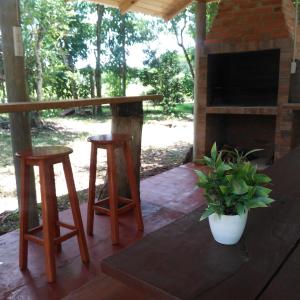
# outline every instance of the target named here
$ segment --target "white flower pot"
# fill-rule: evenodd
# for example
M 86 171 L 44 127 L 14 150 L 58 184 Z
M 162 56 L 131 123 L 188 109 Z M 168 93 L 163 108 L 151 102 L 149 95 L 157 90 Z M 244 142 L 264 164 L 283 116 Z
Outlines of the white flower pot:
M 213 236 L 216 241 L 222 244 L 228 245 L 232 245 L 237 243 L 240 239 L 244 231 L 247 219 L 248 213 L 247 211 L 244 215 L 223 215 L 219 216 L 219 215 L 215 213 L 209 216 L 209 223 L 211 230 Z

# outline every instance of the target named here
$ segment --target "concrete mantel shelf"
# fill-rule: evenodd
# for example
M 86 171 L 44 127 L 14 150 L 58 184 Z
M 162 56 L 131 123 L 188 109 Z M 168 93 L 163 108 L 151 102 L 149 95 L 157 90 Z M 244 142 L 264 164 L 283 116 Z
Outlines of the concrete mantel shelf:
M 287 109 L 296 110 L 300 110 L 300 103 L 289 103 L 284 105 L 283 104 L 283 108 Z
M 256 106 L 252 107 L 234 106 L 208 106 L 210 107 L 206 107 L 206 113 L 209 114 L 241 114 L 246 115 L 244 114 L 255 115 L 277 115 L 278 111 L 278 107 L 272 106 Z

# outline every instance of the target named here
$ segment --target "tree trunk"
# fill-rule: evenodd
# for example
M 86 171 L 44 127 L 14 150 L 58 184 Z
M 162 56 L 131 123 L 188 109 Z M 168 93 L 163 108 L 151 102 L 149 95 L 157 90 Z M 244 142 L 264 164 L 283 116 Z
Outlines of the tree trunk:
M 196 0 L 196 34 L 195 41 L 196 45 L 195 50 L 195 73 L 194 96 L 194 137 L 193 156 L 193 160 L 198 159 L 201 155 L 199 139 L 204 137 L 199 134 L 200 133 L 203 120 L 200 120 L 199 116 L 202 109 L 200 105 L 201 89 L 202 89 L 200 81 L 200 65 L 201 57 L 205 55 L 205 46 L 204 44 L 206 36 L 206 3 L 203 3 L 202 0 Z
M 97 97 L 100 98 L 102 97 L 102 79 L 101 60 L 102 39 L 101 37 L 102 31 L 103 15 L 104 17 L 105 7 L 102 5 L 97 5 L 97 14 L 96 35 L 96 66 L 95 73 L 96 93 Z M 99 106 L 96 107 L 96 112 L 101 113 L 102 112 L 102 108 L 100 104 Z
M 78 99 L 79 97 L 78 92 L 78 88 L 76 80 L 73 78 L 70 79 L 70 83 L 72 98 L 74 99 Z M 74 73 L 75 75 L 75 66 L 71 56 L 69 54 L 68 56 L 68 66 L 73 75 Z M 75 110 L 76 113 L 80 113 L 82 110 L 82 108 L 80 107 L 76 107 Z
M 42 35 L 40 30 L 38 30 L 36 37 L 35 47 L 34 51 L 35 55 L 36 67 L 36 92 L 37 96 L 36 100 L 40 103 L 43 99 L 43 72 L 41 56 L 42 39 Z M 31 122 L 32 126 L 40 128 L 42 124 L 42 122 L 38 111 L 35 111 L 31 113 Z
M 90 92 L 90 94 L 91 98 L 95 98 L 95 73 L 93 69 L 91 67 L 89 70 Z M 97 110 L 97 106 L 93 106 L 92 109 L 93 116 L 94 115 L 96 115 L 98 111 Z
M 2 30 L 4 64 L 8 102 L 18 102 L 29 101 L 27 97 L 24 62 L 24 58 L 21 51 L 15 55 L 14 47 L 13 30 L 13 26 L 20 27 L 19 6 L 19 1 L 3 0 L 0 3 L 0 26 Z M 19 161 L 14 154 L 18 151 L 31 148 L 31 135 L 29 121 L 29 117 L 27 113 L 12 113 L 10 116 L 11 136 L 12 142 L 12 149 L 14 157 L 14 161 L 18 199 L 20 204 L 20 181 L 20 165 Z M 38 225 L 38 214 L 36 202 L 36 198 L 33 169 L 31 169 L 30 191 L 29 208 L 29 229 Z
M 184 53 L 186 60 L 188 64 L 191 75 L 194 80 L 195 78 L 194 69 L 190 58 L 186 49 L 184 45 L 182 43 L 181 47 Z
M 173 30 L 175 35 L 178 46 L 182 49 L 186 60 L 188 64 L 191 75 L 194 80 L 195 78 L 195 74 L 191 59 L 188 54 L 188 53 L 184 44 L 183 34 L 186 27 L 186 18 L 185 21 L 184 25 L 181 30 L 181 33 L 179 34 L 176 26 L 177 26 L 175 22 L 171 21 L 172 27 Z
M 36 38 L 35 49 L 36 72 L 36 86 L 37 100 L 38 102 L 42 101 L 43 97 L 43 72 L 41 58 L 41 52 L 42 40 L 41 35 L 38 31 Z
M 126 24 L 125 15 L 122 15 L 121 20 L 122 20 L 121 25 L 121 30 L 120 28 L 122 40 L 122 54 L 121 52 L 122 57 L 121 74 L 121 81 L 122 95 L 125 96 L 126 96 L 127 77 L 127 71 L 126 52 Z
M 112 111 L 112 133 L 116 133 L 129 134 L 133 136 L 132 147 L 132 155 L 135 168 L 135 172 L 139 190 L 140 185 L 141 149 L 141 143 L 143 120 L 143 105 L 141 101 L 137 103 L 111 105 Z M 117 180 L 118 178 L 118 191 L 119 195 L 126 197 L 130 197 L 130 192 L 128 183 L 127 179 L 126 170 L 123 153 L 116 149 Z
M 90 67 L 89 73 L 90 89 L 90 94 L 91 98 L 95 98 L 95 89 L 94 70 L 91 68 Z
M 5 83 L 4 81 L 0 81 L 0 84 L 2 92 L 3 98 L 2 96 L 1 102 L 4 103 L 5 103 L 6 94 Z

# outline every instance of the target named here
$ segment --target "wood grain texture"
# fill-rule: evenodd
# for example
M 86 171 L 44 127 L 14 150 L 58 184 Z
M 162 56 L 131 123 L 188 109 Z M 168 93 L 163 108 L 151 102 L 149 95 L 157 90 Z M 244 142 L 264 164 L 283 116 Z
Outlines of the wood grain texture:
M 130 147 L 133 137 L 127 134 L 108 134 L 89 137 L 88 140 L 91 144 L 90 174 L 88 200 L 87 229 L 88 235 L 93 235 L 94 211 L 97 211 L 110 217 L 112 244 L 119 244 L 119 225 L 118 216 L 133 209 L 135 214 L 135 218 L 137 230 L 143 231 L 143 222 L 141 210 L 140 201 L 131 153 Z M 108 198 L 95 202 L 95 182 L 96 178 L 97 150 L 98 149 L 105 149 L 107 153 Z M 117 148 L 121 151 L 125 160 L 127 178 L 129 184 L 130 198 L 125 198 L 118 195 L 119 176 L 117 176 L 116 163 L 116 152 Z M 122 206 L 118 207 L 120 203 Z
M 102 268 L 105 273 L 151 295 L 157 299 L 182 299 L 186 300 L 199 299 L 255 299 L 265 291 L 280 267 L 284 263 L 299 241 L 300 235 L 300 222 L 299 218 L 300 210 L 300 189 L 298 177 L 300 166 L 300 147 L 283 159 L 279 160 L 265 172 L 273 178 L 273 189 L 272 196 L 276 201 L 271 208 L 251 210 L 246 231 L 241 241 L 236 246 L 224 246 L 215 242 L 211 236 L 207 222 L 198 222 L 201 209 L 196 211 L 148 236 L 134 245 L 103 261 Z
M 61 251 L 61 243 L 76 235 L 78 240 L 79 248 L 82 260 L 85 264 L 89 262 L 89 256 L 82 222 L 78 199 L 74 182 L 73 175 L 69 158 L 69 154 L 73 151 L 70 147 L 53 146 L 51 147 L 39 147 L 19 152 L 16 156 L 21 160 L 21 196 L 20 219 L 20 236 L 19 259 L 19 266 L 22 271 L 27 268 L 28 248 L 28 241 L 34 242 L 44 247 L 44 252 L 45 270 L 48 282 L 51 283 L 56 280 L 55 253 Z M 30 166 L 36 166 L 39 168 L 43 225 L 36 227 L 29 231 L 27 229 L 28 217 L 28 205 L 30 181 L 29 178 Z M 75 225 L 67 224 L 59 221 L 57 206 L 57 199 L 55 189 L 55 179 L 53 167 L 55 163 L 62 163 L 66 181 L 73 220 Z M 67 233 L 60 235 L 60 226 L 70 229 Z M 43 238 L 33 235 L 40 231 L 43 232 Z
M 37 111 L 49 109 L 63 109 L 75 107 L 79 107 L 93 105 L 112 104 L 133 103 L 145 101 L 150 100 L 162 100 L 164 96 L 158 95 L 149 95 L 145 96 L 123 97 L 102 98 L 94 99 L 65 100 L 63 101 L 56 101 L 34 102 L 26 102 L 10 103 L 0 104 L 0 113 L 23 112 Z

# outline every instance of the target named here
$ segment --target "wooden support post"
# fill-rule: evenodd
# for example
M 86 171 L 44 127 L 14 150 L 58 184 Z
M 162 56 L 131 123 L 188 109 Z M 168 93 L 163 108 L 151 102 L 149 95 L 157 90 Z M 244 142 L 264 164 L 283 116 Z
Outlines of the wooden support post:
M 135 171 L 138 188 L 139 192 L 140 181 L 141 153 L 141 141 L 143 121 L 143 105 L 141 101 L 136 103 L 120 104 L 116 105 L 112 105 L 112 133 L 118 133 L 129 134 L 133 136 L 133 140 L 131 149 L 132 155 Z M 128 183 L 125 162 L 122 151 L 117 149 L 116 158 L 117 172 L 118 188 L 118 194 L 124 197 L 129 197 L 130 193 L 129 185 Z
M 25 73 L 21 34 L 20 31 L 19 0 L 1 0 L 0 5 L 0 26 L 2 33 L 4 64 L 8 102 L 28 101 L 26 89 Z M 22 150 L 31 148 L 31 134 L 28 113 L 17 112 L 19 113 L 10 113 L 10 123 L 12 146 L 13 155 L 17 152 Z M 33 169 L 31 169 L 31 176 L 28 227 L 30 228 L 38 226 L 38 217 L 36 203 L 36 198 Z M 21 180 L 20 173 L 20 164 L 14 155 L 14 160 L 18 198 L 20 204 L 20 184 Z
M 196 0 L 196 30 L 195 45 L 196 43 L 195 50 L 195 73 L 194 96 L 194 139 L 193 158 L 194 160 L 200 158 L 202 154 L 200 149 L 199 142 L 204 137 L 200 134 L 201 130 L 201 126 L 203 126 L 203 120 L 200 119 L 201 109 L 200 101 L 201 95 L 200 72 L 200 65 L 201 57 L 205 55 L 205 46 L 204 44 L 206 36 L 206 4 L 201 0 Z

